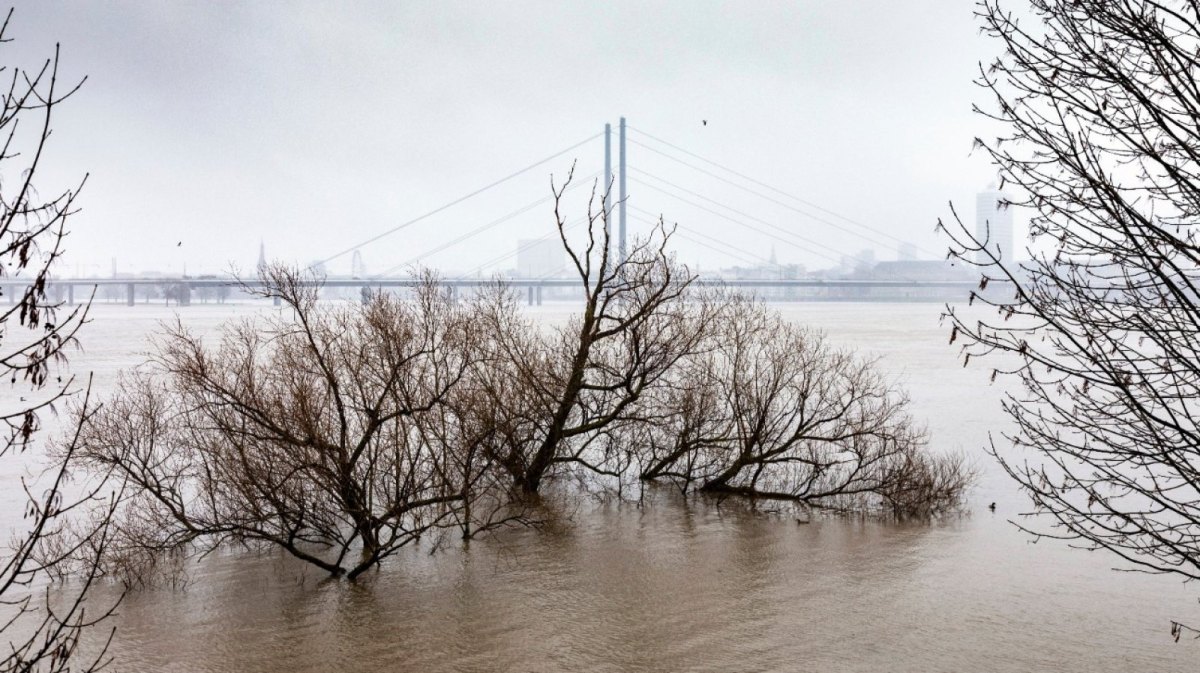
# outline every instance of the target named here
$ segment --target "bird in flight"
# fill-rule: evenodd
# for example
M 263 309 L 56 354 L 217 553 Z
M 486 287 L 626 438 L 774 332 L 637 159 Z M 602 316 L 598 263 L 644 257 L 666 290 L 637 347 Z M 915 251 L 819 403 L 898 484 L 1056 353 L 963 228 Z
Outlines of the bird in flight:
M 707 122 L 708 123 L 706 119 L 702 119 L 702 124 L 703 126 L 707 126 Z
M 177 247 L 179 247 L 183 244 L 182 243 L 181 241 L 177 243 Z

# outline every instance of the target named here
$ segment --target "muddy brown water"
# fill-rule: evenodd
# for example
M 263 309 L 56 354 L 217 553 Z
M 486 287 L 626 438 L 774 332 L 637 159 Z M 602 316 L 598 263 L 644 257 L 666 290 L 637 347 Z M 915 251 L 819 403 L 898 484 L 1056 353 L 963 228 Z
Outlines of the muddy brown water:
M 380 671 L 1195 671 L 1200 642 L 1173 642 L 1168 633 L 1171 618 L 1200 623 L 1199 590 L 1169 577 L 1113 572 L 1114 558 L 1045 541 L 1034 545 L 1008 522 L 1024 509 L 1023 498 L 979 447 L 1007 425 L 998 405 L 1004 382 L 989 386 L 984 367 L 962 367 L 937 320 L 939 305 L 849 304 L 782 305 L 787 317 L 825 329 L 834 340 L 869 352 L 912 393 L 914 415 L 929 425 L 934 450 L 964 450 L 982 472 L 964 514 L 931 523 L 894 523 L 829 516 L 801 526 L 792 515 L 756 512 L 733 502 L 684 501 L 660 490 L 646 504 L 583 501 L 568 512 L 568 519 L 544 530 L 512 530 L 464 548 L 410 549 L 358 584 L 324 580 L 310 569 L 274 555 L 227 551 L 190 565 L 186 587 L 143 589 L 128 594 L 115 621 L 114 671 Z M 98 390 L 110 389 L 118 371 L 138 363 L 154 324 L 175 312 L 161 307 L 98 306 L 82 337 L 86 350 L 73 358 L 76 371 L 95 370 Z M 23 471 L 8 459 L 0 462 L 0 529 L 19 525 L 19 498 L 12 486 Z M 269 308 L 198 305 L 181 310 L 185 322 L 207 331 L 227 318 Z M 546 321 L 561 320 L 565 306 L 535 309 Z

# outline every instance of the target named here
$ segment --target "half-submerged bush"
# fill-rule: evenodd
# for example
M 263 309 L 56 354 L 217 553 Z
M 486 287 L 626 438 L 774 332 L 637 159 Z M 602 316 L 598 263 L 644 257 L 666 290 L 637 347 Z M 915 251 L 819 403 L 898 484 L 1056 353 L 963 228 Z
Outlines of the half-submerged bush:
M 661 409 L 660 421 L 645 427 L 642 480 L 672 479 L 686 489 L 796 501 L 818 506 L 852 510 L 889 510 L 899 514 L 930 514 L 955 506 L 972 477 L 959 456 L 937 456 L 928 451 L 926 432 L 907 414 L 907 396 L 875 371 L 874 363 L 849 350 L 832 347 L 821 333 L 787 322 L 761 304 L 735 299 L 726 306 L 726 321 L 706 337 L 708 347 L 681 362 L 651 405 Z
M 572 246 L 560 216 L 558 229 L 580 280 L 584 306 L 565 326 L 545 330 L 522 316 L 512 291 L 499 283 L 461 301 L 429 277 L 406 299 L 381 293 L 363 304 L 318 302 L 319 282 L 283 268 L 265 270 L 260 295 L 279 299 L 286 309 L 264 318 L 225 325 L 213 347 L 178 323 L 158 336 L 152 360 L 122 380 L 116 393 L 84 427 L 79 450 L 86 463 L 131 485 L 121 503 L 110 568 L 139 578 L 163 559 L 177 559 L 228 544 L 278 548 L 333 575 L 354 578 L 412 542 L 456 531 L 466 538 L 503 524 L 526 521 L 544 483 L 569 477 L 624 488 L 652 480 L 673 480 L 687 490 L 789 500 L 842 509 L 927 514 L 953 507 L 971 478 L 959 460 L 929 454 L 924 431 L 907 415 L 905 395 L 876 373 L 871 362 L 832 346 L 818 333 L 785 322 L 761 305 L 735 295 L 695 288 L 692 276 L 666 253 L 670 231 L 661 225 L 618 262 L 610 251 L 604 210 L 589 209 L 586 243 Z
M 364 305 L 319 305 L 317 285 L 283 268 L 266 271 L 264 296 L 279 297 L 291 311 L 225 326 L 214 348 L 178 323 L 157 337 L 153 359 L 121 381 L 118 391 L 89 422 L 81 439 L 83 459 L 128 481 L 133 487 L 121 510 L 119 546 L 134 569 L 167 553 L 204 551 L 225 543 L 277 547 L 334 575 L 354 577 L 429 531 L 455 524 L 486 471 L 462 460 L 458 437 L 436 436 L 422 421 L 439 413 L 477 362 L 475 327 L 437 284 L 430 281 L 417 288 L 412 302 L 380 294 Z

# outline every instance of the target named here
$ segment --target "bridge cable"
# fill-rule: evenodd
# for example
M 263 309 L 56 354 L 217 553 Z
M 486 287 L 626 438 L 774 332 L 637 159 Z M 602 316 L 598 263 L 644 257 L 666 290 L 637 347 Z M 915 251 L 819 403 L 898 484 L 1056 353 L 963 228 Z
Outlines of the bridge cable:
M 813 245 L 821 247 L 838 255 L 853 256 L 836 248 L 820 243 L 765 220 L 758 218 L 699 194 L 678 186 L 654 175 L 635 169 L 637 173 L 652 178 L 670 186 L 760 223 Z M 632 178 L 635 183 L 640 184 L 702 210 L 790 245 L 798 247 L 795 242 L 789 241 L 730 217 L 722 213 L 715 211 L 641 180 Z M 806 248 L 806 252 L 819 256 L 840 266 L 843 260 Z M 909 276 L 904 276 L 897 279 L 912 282 L 922 282 Z M 651 214 L 635 206 L 629 207 Z M 729 245 L 726 241 L 721 243 Z
M 689 229 L 690 230 L 677 230 L 673 235 L 697 244 L 746 264 L 772 265 L 782 269 L 782 265 L 776 263 L 772 264 L 769 260 L 760 257 L 735 246 L 730 246 L 725 242 Z M 658 225 L 658 221 L 635 214 L 630 219 L 654 226 Z M 719 247 L 701 240 L 692 236 L 701 236 L 723 246 Z
M 712 172 L 689 163 L 660 150 L 635 140 L 629 142 L 660 155 L 703 174 L 707 175 L 746 192 L 844 232 L 857 236 L 874 244 L 881 245 L 879 240 L 861 232 L 844 227 L 785 202 L 749 188 Z M 856 221 L 791 195 L 786 194 L 791 198 L 869 231 L 899 243 L 912 243 L 908 241 Z M 760 183 L 737 172 L 705 159 L 714 165 L 758 184 Z M 937 257 L 926 250 L 917 247 L 917 250 L 927 256 Z M 781 189 L 769 188 L 785 194 Z M 640 132 L 648 137 L 653 136 Z
M 377 235 L 319 261 L 323 264 L 352 252 L 357 249 L 370 244 L 465 201 L 503 183 L 592 141 L 602 136 L 604 132 L 600 132 L 529 165 L 487 185 L 443 205 L 415 218 L 395 226 Z
M 733 223 L 744 227 L 773 239 L 785 245 L 809 252 L 835 264 L 841 264 L 840 260 L 829 255 L 816 251 L 806 250 L 802 245 L 798 243 L 754 226 L 740 221 L 729 219 Z M 631 206 L 629 207 L 647 214 L 652 214 L 647 211 Z M 747 251 L 742 249 L 743 254 L 754 254 Z M 722 245 L 728 245 L 726 242 L 722 241 Z
M 796 242 L 785 239 L 777 235 L 733 218 L 695 203 L 633 177 L 634 182 L 643 185 L 679 200 L 687 204 L 723 218 L 733 223 L 764 235 L 794 247 L 800 247 Z M 712 201 L 717 205 L 728 209 L 760 222 L 779 231 L 807 242 L 824 248 L 838 255 L 851 256 L 837 249 L 817 242 L 766 221 L 747 215 L 728 206 Z M 815 250 L 800 248 L 811 254 L 816 255 L 841 266 L 842 260 Z M 902 276 L 895 279 L 910 282 L 923 282 L 910 276 Z M 656 215 L 639 207 L 630 205 L 629 208 L 651 216 Z M 720 241 L 722 245 L 733 247 L 727 241 Z M 743 253 L 758 256 L 744 249 L 741 249 Z M 645 175 L 649 175 L 642 171 L 637 171 Z
M 517 251 L 507 252 L 492 258 L 486 261 L 471 271 L 469 275 L 476 275 L 486 268 L 516 256 L 539 243 L 547 240 L 553 237 L 557 238 L 560 234 L 556 228 L 554 231 L 534 239 L 528 240 L 523 244 L 518 244 Z M 587 217 L 581 217 L 574 221 L 564 225 L 563 231 L 569 231 L 586 221 Z
M 722 218 L 728 221 L 822 258 L 841 267 L 843 260 L 809 248 L 803 248 L 797 243 L 701 205 L 637 178 L 631 178 L 633 182 L 667 195 L 691 206 Z M 680 190 L 711 202 L 718 206 L 753 220 L 812 245 L 819 246 L 837 255 L 852 256 L 836 248 L 814 241 L 789 230 L 741 211 L 675 185 L 638 169 L 640 174 L 653 178 Z M 910 282 L 923 282 L 907 275 L 895 279 Z M 630 204 L 629 208 L 653 216 L 657 215 Z M 727 242 L 722 241 L 722 245 L 731 245 Z
M 632 181 L 681 201 L 691 206 L 722 218 L 740 226 L 747 228 L 801 250 L 820 257 L 836 264 L 841 265 L 841 259 L 819 251 L 804 246 L 804 244 L 822 247 L 838 255 L 845 254 L 838 250 L 801 236 L 783 228 L 772 225 L 774 228 L 800 240 L 801 242 L 784 238 L 779 235 L 734 218 L 720 212 L 688 200 L 649 183 L 633 178 Z
M 635 171 L 640 174 L 658 181 L 675 189 L 723 208 L 740 216 L 754 221 L 816 246 L 823 248 L 838 255 L 848 254 L 841 250 L 799 234 L 791 230 L 761 218 L 756 217 L 738 209 L 677 185 L 657 176 L 640 170 Z M 692 206 L 726 219 L 731 219 L 727 215 L 716 212 L 677 195 L 666 191 L 659 187 L 634 178 L 634 181 L 668 195 Z
M 731 181 L 706 170 L 687 163 L 660 151 L 636 141 L 630 141 L 650 151 L 668 158 L 692 169 L 715 178 L 749 193 L 781 206 L 846 233 L 856 236 L 876 245 L 881 245 L 880 241 L 860 232 L 852 230 L 810 213 L 791 205 L 760 193 Z M 724 206 L 732 210 L 732 208 Z
M 452 247 L 502 223 L 506 222 L 539 206 L 552 200 L 554 196 L 550 195 L 527 204 L 503 216 L 476 228 L 452 240 L 437 246 L 405 261 L 395 265 L 380 273 L 373 275 L 371 279 L 375 280 L 387 276 L 397 270 Z M 575 189 L 600 175 L 600 170 L 593 174 L 585 177 L 567 187 L 564 193 Z
M 650 139 L 674 149 L 682 153 L 728 172 L 750 182 L 781 195 L 791 198 L 798 202 L 845 221 L 889 238 L 896 242 L 905 243 L 909 242 L 846 216 L 766 183 L 728 167 L 687 150 L 677 145 L 631 126 L 626 127 Z M 917 250 L 929 255 L 929 251 L 917 248 Z M 935 259 L 939 255 L 933 255 Z
M 770 260 L 744 248 L 731 244 L 727 241 L 708 235 L 689 227 L 684 229 L 675 221 L 676 230 L 675 235 L 679 235 L 686 239 L 722 253 L 727 253 L 746 263 L 752 262 L 768 266 L 773 266 L 780 270 L 784 269 L 785 265 Z M 632 219 L 655 227 L 664 219 L 659 216 L 654 216 L 650 211 L 631 205 L 630 209 L 643 213 L 649 217 L 634 215 Z M 699 236 L 723 248 L 714 248 L 710 245 L 696 239 L 695 236 Z

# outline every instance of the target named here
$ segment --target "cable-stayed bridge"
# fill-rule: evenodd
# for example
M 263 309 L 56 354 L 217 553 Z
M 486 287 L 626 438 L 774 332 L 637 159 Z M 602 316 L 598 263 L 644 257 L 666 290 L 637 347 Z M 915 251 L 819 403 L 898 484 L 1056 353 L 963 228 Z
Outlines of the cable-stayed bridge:
M 349 276 L 330 275 L 323 284 L 331 288 L 390 288 L 412 286 L 419 282 L 414 270 L 432 258 L 463 250 L 495 249 L 494 236 L 506 226 L 520 225 L 528 233 L 528 219 L 537 217 L 539 238 L 529 238 L 468 268 L 444 275 L 444 283 L 451 288 L 470 288 L 492 282 L 497 271 L 531 248 L 560 237 L 547 215 L 553 196 L 543 187 L 541 196 L 476 225 L 441 226 L 439 240 L 417 254 L 391 260 L 383 271 L 367 275 L 362 259 L 380 258 L 388 243 L 401 238 L 403 233 L 485 195 L 500 192 L 537 169 L 566 158 L 598 155 L 597 142 L 603 145 L 604 169 L 576 178 L 568 190 L 594 189 L 599 180 L 618 255 L 624 256 L 631 223 L 641 226 L 656 224 L 661 212 L 685 210 L 694 215 L 678 223 L 671 239 L 700 247 L 739 267 L 753 269 L 757 277 L 718 278 L 701 273 L 698 282 L 776 291 L 771 296 L 787 299 L 874 299 L 881 300 L 962 299 L 978 280 L 964 273 L 961 280 L 927 272 L 939 266 L 895 265 L 887 277 L 861 278 L 805 278 L 796 265 L 779 264 L 774 257 L 774 245 L 839 266 L 852 254 L 833 239 L 887 249 L 903 245 L 927 260 L 937 260 L 942 256 L 922 249 L 884 230 L 856 220 L 743 172 L 709 159 L 651 133 L 630 126 L 621 118 L 615 135 L 610 124 L 600 131 L 412 218 L 387 227 L 351 245 L 340 246 L 313 263 L 319 269 L 354 258 Z M 126 303 L 133 303 L 138 285 L 172 286 L 180 303 L 189 303 L 192 290 L 234 284 L 232 278 L 184 278 L 114 279 L 54 278 L 50 289 L 62 300 L 72 304 L 78 286 L 124 286 Z M 540 303 L 545 289 L 578 287 L 579 281 L 553 272 L 527 277 L 506 276 L 506 283 L 527 291 L 530 303 Z M 741 242 L 749 238 L 771 242 L 772 254 L 766 258 Z M 565 223 L 564 232 L 578 233 L 588 220 L 585 216 Z M 19 279 L 4 280 L 10 300 L 23 282 Z M 700 223 L 718 223 L 721 236 L 706 233 Z M 647 162 L 629 162 L 630 148 Z M 650 160 L 654 158 L 663 171 L 673 171 L 665 178 Z M 632 199 L 629 194 L 630 185 L 638 194 Z M 723 187 L 723 197 L 712 185 Z
M 675 237 L 717 253 L 729 262 L 777 268 L 783 266 L 736 243 L 738 235 L 750 234 L 836 265 L 851 251 L 827 243 L 828 234 L 834 231 L 871 246 L 893 248 L 909 241 L 820 205 L 704 157 L 671 142 L 626 124 L 621 118 L 615 142 L 610 124 L 604 131 L 582 139 L 479 188 L 318 260 L 318 264 L 327 264 L 379 242 L 568 155 L 603 140 L 604 169 L 575 180 L 575 187 L 588 186 L 602 175 L 601 190 L 611 183 L 616 201 L 613 217 L 618 249 L 625 249 L 629 221 L 652 225 L 667 208 L 649 209 L 650 204 L 673 206 L 671 213 L 684 207 L 718 223 L 730 235 L 717 238 L 686 220 L 680 220 Z M 540 196 L 501 216 L 461 232 L 417 254 L 395 262 L 370 278 L 387 278 L 440 253 L 465 246 L 487 233 L 533 211 L 545 223 L 545 208 L 552 199 L 544 190 Z M 660 158 L 689 175 L 703 176 L 725 186 L 749 201 L 749 205 L 733 206 L 682 184 L 687 178 L 665 177 L 626 160 L 628 145 L 648 157 Z M 777 219 L 754 214 L 755 204 L 775 207 L 806 223 L 805 233 Z M 469 278 L 512 259 L 521 252 L 520 246 L 484 261 L 461 275 Z M 543 226 L 543 235 L 533 241 L 555 239 L 559 234 L 551 227 Z M 943 256 L 914 246 L 913 250 L 926 259 L 937 259 Z M 631 200 L 627 189 L 630 184 L 642 192 Z M 613 144 L 617 150 L 617 166 L 612 165 Z M 567 226 L 583 225 L 577 220 Z

